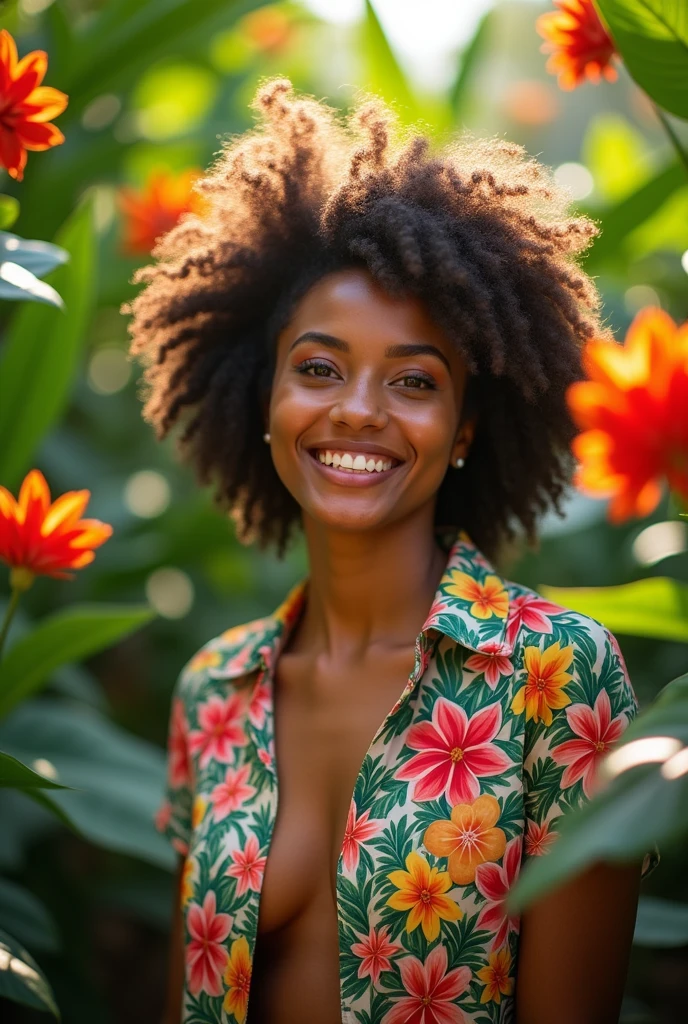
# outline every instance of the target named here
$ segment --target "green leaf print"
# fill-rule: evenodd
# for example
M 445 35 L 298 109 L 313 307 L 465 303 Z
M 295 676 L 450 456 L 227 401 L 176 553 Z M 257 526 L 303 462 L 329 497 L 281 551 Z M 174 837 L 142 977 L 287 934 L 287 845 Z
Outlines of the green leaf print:
M 543 821 L 554 802 L 561 798 L 560 782 L 563 769 L 558 766 L 551 757 L 545 759 L 537 759 L 530 776 L 526 771 L 526 777 L 529 781 L 526 787 L 525 801 L 527 817 L 538 823 Z

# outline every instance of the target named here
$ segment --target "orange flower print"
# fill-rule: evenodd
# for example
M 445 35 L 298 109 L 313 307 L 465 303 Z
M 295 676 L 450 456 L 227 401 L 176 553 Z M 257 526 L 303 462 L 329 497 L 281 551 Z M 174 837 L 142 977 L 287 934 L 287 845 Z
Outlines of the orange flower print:
M 423 842 L 428 851 L 436 856 L 448 858 L 447 870 L 451 880 L 460 885 L 466 885 L 474 881 L 477 866 L 487 861 L 498 861 L 506 849 L 506 837 L 504 831 L 495 827 L 500 815 L 500 806 L 496 797 L 486 794 L 479 797 L 471 804 L 460 804 L 452 807 L 451 820 L 439 820 L 432 823 L 425 831 Z
M 27 475 L 21 485 L 17 501 L 6 488 L 0 486 L 0 559 L 12 567 L 11 586 L 27 590 L 36 575 L 44 575 L 64 579 L 73 579 L 75 574 L 63 570 L 82 568 L 95 559 L 94 550 L 112 535 L 112 529 L 110 525 L 94 519 L 79 519 L 90 498 L 90 490 L 68 491 L 52 502 L 48 485 L 41 471 L 33 469 Z
M 420 924 L 427 942 L 431 942 L 439 936 L 441 920 L 457 921 L 463 917 L 463 913 L 454 900 L 445 895 L 451 887 L 451 879 L 449 874 L 430 867 L 426 859 L 413 851 L 406 858 L 406 870 L 396 870 L 386 876 L 399 891 L 395 893 L 387 900 L 387 904 L 394 909 L 408 912 L 406 931 L 410 932 Z
M 202 649 L 192 658 L 189 664 L 190 671 L 195 672 L 201 671 L 207 668 L 215 667 L 221 663 L 222 656 L 219 651 L 210 649 L 206 650 Z
M 549 11 L 539 16 L 535 23 L 536 31 L 546 40 L 541 46 L 541 52 L 550 54 L 546 66 L 547 71 L 558 76 L 558 85 L 565 90 L 572 90 L 586 79 L 597 84 L 603 78 L 609 81 L 616 81 L 618 74 L 611 61 L 617 56 L 614 44 L 601 21 L 592 0 L 553 0 L 558 11 Z
M 47 70 L 48 58 L 46 52 L 41 50 L 32 51 L 19 60 L 16 45 L 12 36 L 5 28 L 0 33 L 0 163 L 5 167 L 12 178 L 22 180 L 27 158 L 27 151 L 43 151 L 64 142 L 64 134 L 50 121 L 66 109 L 68 98 L 62 91 L 41 84 Z
M 181 906 L 185 907 L 194 896 L 194 879 L 196 867 L 194 860 L 188 856 L 185 861 L 182 875 L 180 897 Z
M 223 1002 L 223 1008 L 227 1013 L 231 1013 L 240 1024 L 244 1024 L 246 1017 L 252 969 L 251 959 L 247 939 L 241 936 L 232 943 L 229 959 L 223 976 L 228 989 Z
M 488 958 L 488 965 L 477 972 L 477 976 L 485 986 L 481 998 L 481 1004 L 492 1000 L 499 1005 L 502 995 L 511 995 L 514 987 L 514 979 L 510 976 L 511 970 L 511 955 L 507 946 L 495 952 L 490 954 Z
M 149 254 L 158 239 L 174 227 L 183 215 L 191 212 L 202 214 L 207 206 L 202 197 L 192 189 L 193 183 L 200 175 L 199 169 L 190 169 L 176 175 L 166 170 L 157 170 L 151 176 L 142 190 L 127 187 L 120 189 L 118 199 L 124 218 L 123 248 L 131 255 Z
M 573 645 L 560 647 L 560 642 L 556 641 L 543 651 L 535 646 L 526 647 L 524 653 L 524 663 L 527 674 L 527 681 L 516 693 L 510 706 L 516 715 L 525 712 L 526 721 L 533 719 L 536 723 L 542 720 L 546 726 L 551 725 L 553 719 L 552 710 L 562 708 L 571 703 L 571 699 L 563 690 L 574 677 L 566 671 L 573 661 Z
M 192 829 L 196 832 L 199 828 L 205 815 L 208 805 L 207 801 L 202 795 L 197 795 L 194 800 L 192 808 Z
M 679 327 L 666 312 L 654 307 L 647 307 L 638 313 L 628 330 L 624 345 L 600 339 L 589 339 L 583 350 L 583 366 L 588 379 L 570 385 L 566 393 L 566 401 L 574 419 L 582 430 L 573 440 L 571 447 L 580 464 L 572 480 L 581 493 L 611 498 L 607 515 L 612 523 L 649 515 L 660 502 L 662 481 L 665 477 L 670 488 L 688 502 L 688 418 L 685 412 L 688 402 L 688 320 Z
M 471 614 L 480 619 L 488 619 L 493 615 L 499 618 L 503 618 L 507 615 L 509 601 L 507 592 L 502 583 L 497 576 L 488 574 L 483 583 L 468 574 L 455 569 L 451 574 L 449 584 L 444 588 L 449 595 L 472 602 L 470 609 Z

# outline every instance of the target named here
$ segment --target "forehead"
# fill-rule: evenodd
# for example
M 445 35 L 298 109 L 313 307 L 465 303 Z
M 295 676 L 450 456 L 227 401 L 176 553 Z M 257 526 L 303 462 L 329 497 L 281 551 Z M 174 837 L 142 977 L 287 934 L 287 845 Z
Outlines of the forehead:
M 314 284 L 297 303 L 290 321 L 291 332 L 315 327 L 314 321 L 327 322 L 331 330 L 335 323 L 340 324 L 340 330 L 350 333 L 368 332 L 372 329 L 384 329 L 385 337 L 402 336 L 406 339 L 431 341 L 444 347 L 453 348 L 440 327 L 434 322 L 423 301 L 413 295 L 391 296 L 364 268 L 347 268 L 326 274 Z

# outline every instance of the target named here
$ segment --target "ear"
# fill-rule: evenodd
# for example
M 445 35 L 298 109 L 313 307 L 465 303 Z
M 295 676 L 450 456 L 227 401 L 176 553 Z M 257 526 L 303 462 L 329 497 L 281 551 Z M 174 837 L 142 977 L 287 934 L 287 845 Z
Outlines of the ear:
M 460 423 L 456 433 L 452 449 L 451 458 L 454 462 L 459 457 L 466 458 L 472 445 L 477 425 L 477 413 L 471 417 Z

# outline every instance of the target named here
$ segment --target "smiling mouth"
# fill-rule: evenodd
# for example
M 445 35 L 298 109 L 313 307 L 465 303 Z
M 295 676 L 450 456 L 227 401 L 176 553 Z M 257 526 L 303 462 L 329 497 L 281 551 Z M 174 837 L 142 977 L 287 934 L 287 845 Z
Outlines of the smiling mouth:
M 314 460 L 333 469 L 338 470 L 345 474 L 368 475 L 384 474 L 400 464 L 400 460 L 374 453 L 356 452 L 348 452 L 344 450 L 316 449 L 309 449 L 309 453 Z

